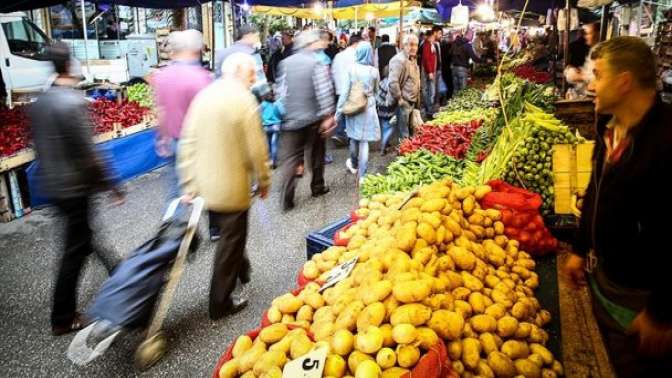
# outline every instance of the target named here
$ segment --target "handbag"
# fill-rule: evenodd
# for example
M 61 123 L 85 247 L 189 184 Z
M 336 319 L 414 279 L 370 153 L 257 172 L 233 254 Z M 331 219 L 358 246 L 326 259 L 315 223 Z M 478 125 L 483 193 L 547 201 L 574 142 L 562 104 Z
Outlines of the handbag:
M 424 124 L 420 111 L 418 109 L 414 109 L 411 114 L 410 121 L 410 125 L 412 130 L 414 130 Z
M 368 104 L 368 99 L 365 91 L 364 84 L 358 80 L 351 84 L 349 93 L 345 103 L 342 109 L 342 114 L 349 116 L 358 114 L 364 111 Z

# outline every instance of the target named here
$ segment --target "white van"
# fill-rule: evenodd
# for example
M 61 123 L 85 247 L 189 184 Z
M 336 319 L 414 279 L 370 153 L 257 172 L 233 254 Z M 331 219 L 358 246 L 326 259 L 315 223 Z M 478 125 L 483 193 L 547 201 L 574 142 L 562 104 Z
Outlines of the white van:
M 10 98 L 12 93 L 21 93 L 41 91 L 53 71 L 53 65 L 47 60 L 46 49 L 49 39 L 45 33 L 21 12 L 0 14 L 0 93 Z

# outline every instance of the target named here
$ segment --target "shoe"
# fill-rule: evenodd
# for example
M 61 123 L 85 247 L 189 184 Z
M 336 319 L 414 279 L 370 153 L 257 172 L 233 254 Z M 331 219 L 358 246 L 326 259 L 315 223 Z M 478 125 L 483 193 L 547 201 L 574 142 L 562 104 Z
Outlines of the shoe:
M 78 331 L 85 327 L 89 322 L 85 315 L 79 313 L 75 313 L 75 315 L 70 323 L 65 325 L 52 326 L 52 336 L 60 336 L 76 331 Z
M 346 161 L 346 166 L 348 170 L 349 170 L 351 174 L 355 174 L 357 173 L 357 169 L 354 166 L 351 159 L 349 157 Z
M 335 135 L 331 137 L 331 139 L 334 143 L 338 145 L 343 146 L 347 144 L 347 139 L 342 137 L 343 136 Z
M 294 201 L 289 203 L 284 203 L 282 207 L 282 211 L 284 212 L 288 212 L 294 209 L 295 207 Z
M 315 198 L 320 197 L 330 192 L 330 190 L 328 187 L 324 187 L 324 188 L 316 192 L 313 192 L 311 196 Z
M 225 307 L 225 309 L 218 314 L 213 316 L 212 312 L 210 315 L 211 320 L 218 320 L 226 316 L 229 316 L 238 313 L 246 307 L 248 303 L 247 299 L 241 298 L 236 296 L 232 296 L 229 302 Z
M 246 259 L 243 263 L 243 265 L 240 272 L 239 273 L 239 278 L 241 282 L 243 285 L 248 284 L 251 280 L 251 269 L 249 260 Z

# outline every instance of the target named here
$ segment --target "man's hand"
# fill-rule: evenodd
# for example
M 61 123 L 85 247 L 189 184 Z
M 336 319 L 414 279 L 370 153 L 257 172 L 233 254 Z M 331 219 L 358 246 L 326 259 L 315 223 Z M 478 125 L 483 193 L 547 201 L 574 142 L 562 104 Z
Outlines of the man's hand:
M 320 126 L 320 133 L 323 137 L 327 137 L 332 133 L 334 129 L 336 124 L 335 119 L 335 117 L 331 116 L 326 118 L 322 121 L 322 122 Z
M 585 270 L 584 271 L 585 263 L 584 258 L 579 256 L 575 254 L 570 254 L 570 255 L 563 267 L 562 266 L 561 272 L 562 276 L 575 288 L 586 285 Z
M 433 73 L 429 73 L 428 76 L 429 80 L 432 81 L 434 80 L 435 76 L 435 74 Z
M 658 323 L 649 316 L 646 310 L 642 310 L 635 319 L 632 324 L 630 330 L 639 336 L 639 351 L 642 355 L 655 357 L 659 357 L 668 353 L 672 352 L 672 327 Z
M 259 196 L 261 199 L 265 199 L 268 197 L 269 191 L 269 187 L 260 187 L 258 191 Z
M 186 194 L 185 194 L 180 197 L 180 201 L 183 203 L 188 203 L 192 202 L 195 196 L 194 193 L 188 193 Z

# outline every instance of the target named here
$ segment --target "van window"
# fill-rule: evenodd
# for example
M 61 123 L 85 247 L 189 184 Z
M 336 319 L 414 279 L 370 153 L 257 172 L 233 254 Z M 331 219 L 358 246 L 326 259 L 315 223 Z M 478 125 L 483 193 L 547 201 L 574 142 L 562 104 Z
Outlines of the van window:
M 48 40 L 45 34 L 35 25 L 27 19 L 1 23 L 11 54 L 37 60 L 47 60 L 46 51 Z

